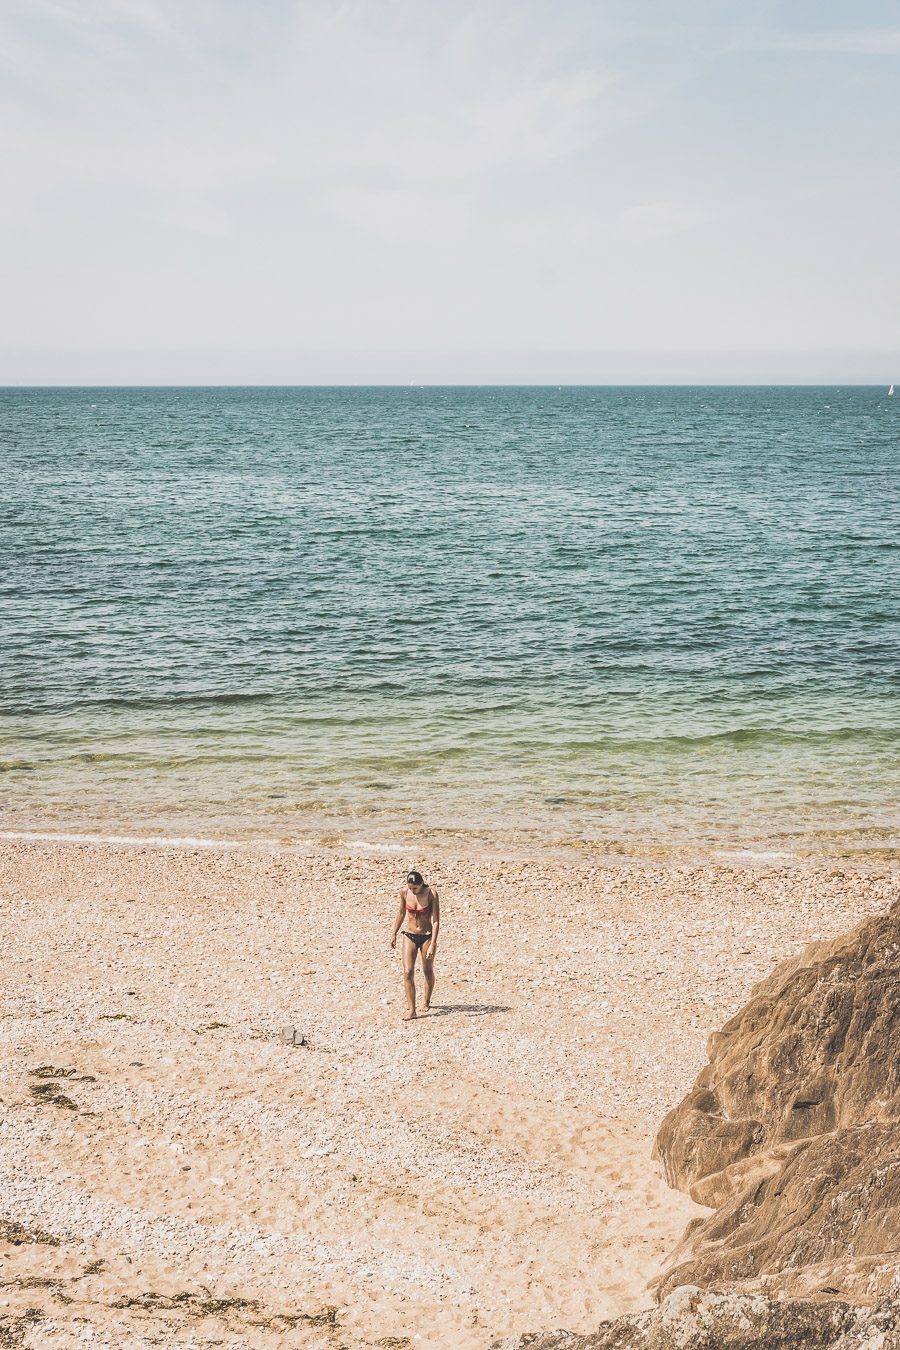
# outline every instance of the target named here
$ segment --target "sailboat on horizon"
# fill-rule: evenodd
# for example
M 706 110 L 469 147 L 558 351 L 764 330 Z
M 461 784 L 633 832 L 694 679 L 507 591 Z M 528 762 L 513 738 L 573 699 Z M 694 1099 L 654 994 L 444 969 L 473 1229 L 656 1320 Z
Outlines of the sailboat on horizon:
M 889 397 L 894 395 L 894 387 L 893 383 L 892 383 L 889 388 L 888 393 Z

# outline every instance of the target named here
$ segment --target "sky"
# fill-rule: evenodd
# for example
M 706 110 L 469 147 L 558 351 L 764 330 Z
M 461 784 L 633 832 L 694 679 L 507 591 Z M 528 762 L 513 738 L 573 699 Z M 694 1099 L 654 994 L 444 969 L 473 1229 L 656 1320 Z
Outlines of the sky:
M 880 383 L 900 377 L 900 6 L 880 0 L 753 0 L 154 0 L 0 0 L 0 383 Z

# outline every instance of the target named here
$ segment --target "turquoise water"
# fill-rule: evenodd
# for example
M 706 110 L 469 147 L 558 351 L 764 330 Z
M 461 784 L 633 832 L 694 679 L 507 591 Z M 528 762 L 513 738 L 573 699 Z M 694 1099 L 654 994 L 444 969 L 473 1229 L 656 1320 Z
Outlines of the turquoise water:
M 862 388 L 111 389 L 0 391 L 2 626 L 0 796 L 3 829 L 374 843 L 414 851 L 423 841 L 534 850 L 557 847 L 885 850 L 900 848 L 900 537 L 900 397 Z

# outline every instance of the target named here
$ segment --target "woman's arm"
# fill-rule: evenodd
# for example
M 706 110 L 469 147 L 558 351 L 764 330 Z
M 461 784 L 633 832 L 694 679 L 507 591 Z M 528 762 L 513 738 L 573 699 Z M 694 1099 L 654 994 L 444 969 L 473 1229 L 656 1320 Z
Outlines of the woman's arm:
M 400 891 L 400 904 L 393 930 L 390 946 L 393 950 L 396 945 L 396 940 L 398 932 L 404 920 L 406 906 L 405 899 L 405 888 Z
M 435 953 L 438 934 L 440 923 L 440 903 L 437 891 L 432 891 L 433 900 L 432 921 L 432 936 L 426 952 L 427 959 L 432 959 Z

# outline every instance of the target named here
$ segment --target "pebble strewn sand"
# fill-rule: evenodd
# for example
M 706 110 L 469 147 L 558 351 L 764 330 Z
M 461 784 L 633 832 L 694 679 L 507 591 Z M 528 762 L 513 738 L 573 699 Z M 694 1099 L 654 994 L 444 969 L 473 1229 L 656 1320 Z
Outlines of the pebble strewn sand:
M 58 1239 L 58 1244 L 0 1242 L 0 1325 L 20 1328 L 25 1346 L 400 1347 L 476 1348 L 507 1331 L 560 1325 L 586 1331 L 604 1317 L 646 1304 L 644 1284 L 698 1207 L 664 1187 L 648 1154 L 659 1119 L 689 1087 L 703 1060 L 704 1038 L 744 1002 L 754 982 L 813 937 L 831 937 L 886 906 L 898 892 L 888 873 L 786 868 L 464 860 L 421 864 L 442 893 L 443 923 L 433 1015 L 405 1026 L 399 959 L 387 949 L 401 869 L 394 860 L 253 850 L 222 851 L 40 843 L 0 845 L 3 999 L 0 1010 L 2 1219 Z M 285 1048 L 277 1036 L 285 1023 L 307 1033 L 309 1048 Z M 60 1079 L 34 1076 L 41 1066 L 75 1071 Z

